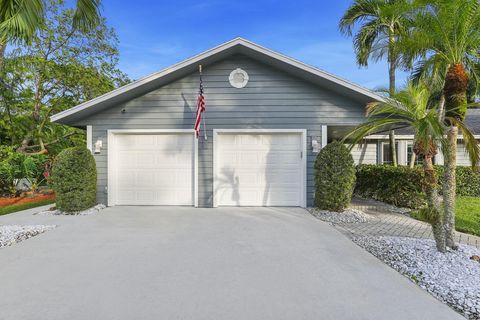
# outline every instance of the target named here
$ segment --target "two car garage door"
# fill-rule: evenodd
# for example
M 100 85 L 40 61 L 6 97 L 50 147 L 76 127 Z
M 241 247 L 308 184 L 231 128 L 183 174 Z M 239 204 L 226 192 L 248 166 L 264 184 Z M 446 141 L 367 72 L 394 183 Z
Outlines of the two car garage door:
M 222 206 L 303 206 L 304 190 L 303 173 L 304 167 L 302 133 L 218 133 L 214 143 L 214 197 L 215 205 Z M 109 141 L 112 145 L 109 149 L 110 177 L 109 185 L 111 195 L 110 204 L 123 205 L 195 205 L 196 165 L 196 140 L 191 133 L 180 133 L 115 134 L 110 136 Z M 198 161 L 209 161 L 201 158 Z

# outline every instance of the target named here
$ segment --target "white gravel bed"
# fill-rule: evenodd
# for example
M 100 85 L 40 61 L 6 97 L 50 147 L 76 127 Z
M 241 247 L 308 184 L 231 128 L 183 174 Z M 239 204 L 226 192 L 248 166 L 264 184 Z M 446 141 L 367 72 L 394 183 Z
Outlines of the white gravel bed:
M 320 220 L 332 223 L 358 223 L 367 222 L 375 218 L 367 214 L 362 211 L 356 209 L 348 208 L 342 212 L 335 212 L 317 209 L 318 208 L 308 208 L 307 210 L 314 216 Z
M 52 210 L 46 210 L 34 213 L 32 214 L 37 215 L 89 215 L 97 213 L 101 210 L 105 209 L 107 207 L 103 204 L 98 204 L 98 205 L 82 211 L 72 212 L 64 212 L 60 210 L 56 209 Z
M 9 246 L 37 235 L 43 233 L 56 227 L 55 225 L 22 225 L 24 226 L 16 225 L 0 225 L 0 248 L 3 247 Z
M 365 236 L 354 238 L 353 241 L 396 270 L 406 276 L 440 300 L 459 312 L 469 319 L 480 319 L 480 263 L 469 258 L 475 255 L 480 256 L 480 249 L 466 245 L 461 245 L 457 251 L 450 250 L 444 254 L 437 251 L 434 240 L 397 237 L 370 237 Z

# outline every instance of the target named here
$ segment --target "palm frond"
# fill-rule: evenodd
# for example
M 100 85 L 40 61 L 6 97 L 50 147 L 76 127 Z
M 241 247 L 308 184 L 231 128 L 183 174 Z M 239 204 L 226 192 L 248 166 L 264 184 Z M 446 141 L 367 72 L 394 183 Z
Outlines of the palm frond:
M 430 92 L 425 85 L 415 85 L 409 81 L 404 89 L 395 94 L 392 98 L 387 98 L 385 102 L 372 102 L 367 105 L 366 109 L 367 121 L 355 128 L 343 138 L 343 142 L 350 142 L 350 150 L 356 144 L 360 143 L 366 136 L 383 131 L 401 127 L 411 127 L 415 133 L 415 141 L 426 147 L 441 141 L 445 130 L 443 123 L 438 117 L 436 108 L 429 108 Z
M 85 32 L 91 30 L 97 26 L 101 19 L 100 10 L 101 0 L 77 0 L 77 4 L 76 9 L 74 15 L 72 24 L 74 28 L 81 30 Z
M 350 6 L 342 17 L 339 22 L 339 29 L 344 35 L 352 36 L 352 31 L 355 24 L 361 23 L 370 19 L 378 15 L 378 1 L 372 0 L 357 0 Z
M 0 42 L 10 41 L 15 42 L 22 41 L 29 42 L 33 36 L 39 24 L 43 21 L 44 15 L 44 5 L 43 0 L 3 0 L 0 6 Z

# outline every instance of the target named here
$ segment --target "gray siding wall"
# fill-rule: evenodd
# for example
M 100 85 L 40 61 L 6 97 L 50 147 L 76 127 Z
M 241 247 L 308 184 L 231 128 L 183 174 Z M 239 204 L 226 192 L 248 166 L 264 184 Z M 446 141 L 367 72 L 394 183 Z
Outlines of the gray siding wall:
M 204 67 L 204 80 L 206 107 L 207 140 L 199 139 L 199 167 L 198 188 L 199 206 L 212 207 L 213 183 L 213 152 L 212 129 L 245 128 L 307 129 L 307 143 L 310 144 L 311 137 L 321 137 L 321 125 L 356 125 L 364 119 L 364 111 L 365 101 L 354 101 L 335 92 L 328 91 L 241 55 Z M 92 125 L 92 141 L 103 140 L 102 153 L 95 155 L 98 168 L 98 201 L 103 203 L 107 202 L 107 129 L 192 129 L 194 121 L 198 88 L 198 74 L 195 73 L 117 106 L 107 109 L 81 121 L 76 125 Z M 311 145 L 307 146 L 307 197 L 308 205 L 312 205 L 313 193 L 313 165 L 316 154 L 312 152 Z M 243 68 L 249 75 L 249 82 L 245 88 L 240 89 L 232 88 L 228 81 L 229 73 L 236 68 Z

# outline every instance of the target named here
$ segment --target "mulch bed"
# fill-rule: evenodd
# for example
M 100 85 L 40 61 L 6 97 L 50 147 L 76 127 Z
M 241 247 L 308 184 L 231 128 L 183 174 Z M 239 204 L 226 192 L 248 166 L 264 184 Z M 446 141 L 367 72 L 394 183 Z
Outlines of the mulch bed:
M 0 208 L 9 206 L 27 203 L 40 201 L 47 200 L 54 200 L 55 198 L 55 194 L 36 194 L 34 195 L 26 196 L 22 197 L 6 198 L 0 198 Z

